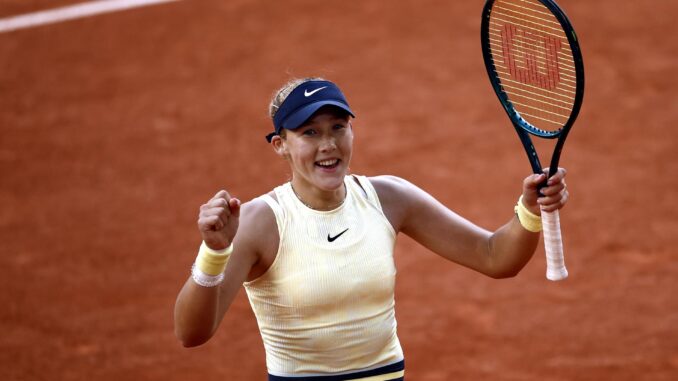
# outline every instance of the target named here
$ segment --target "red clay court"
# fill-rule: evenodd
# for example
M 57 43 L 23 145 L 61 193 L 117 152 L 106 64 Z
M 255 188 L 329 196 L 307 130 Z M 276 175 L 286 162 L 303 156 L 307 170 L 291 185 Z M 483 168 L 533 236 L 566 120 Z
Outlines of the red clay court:
M 0 380 L 37 380 L 265 380 L 264 349 L 245 293 L 241 292 L 212 341 L 196 349 L 184 349 L 174 337 L 172 315 L 175 296 L 189 273 L 200 239 L 195 223 L 199 205 L 222 187 L 246 201 L 289 179 L 289 170 L 263 139 L 272 128 L 266 110 L 272 92 L 291 77 L 323 76 L 340 84 L 356 113 L 353 172 L 366 175 L 395 174 L 420 185 L 458 213 L 491 230 L 509 219 L 523 179 L 530 169 L 519 142 L 486 77 L 480 49 L 479 27 L 483 1 L 314 1 L 180 1 L 0 33 L 0 321 Z M 396 256 L 398 271 L 396 310 L 409 380 L 557 380 L 678 380 L 678 257 L 676 253 L 678 226 L 678 174 L 677 41 L 671 34 L 678 11 L 677 1 L 560 1 L 580 36 L 588 82 L 582 112 L 564 147 L 562 165 L 567 168 L 571 200 L 561 214 L 569 279 L 556 283 L 546 280 L 543 247 L 518 278 L 494 281 L 443 260 L 400 235 Z M 5 0 L 0 3 L 0 18 L 77 3 L 69 0 Z

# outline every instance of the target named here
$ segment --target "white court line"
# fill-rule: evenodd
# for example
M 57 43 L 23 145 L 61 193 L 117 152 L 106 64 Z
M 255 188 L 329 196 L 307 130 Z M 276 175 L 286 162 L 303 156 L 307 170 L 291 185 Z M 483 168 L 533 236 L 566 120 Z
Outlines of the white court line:
M 42 25 L 48 24 L 95 15 L 162 3 L 177 1 L 180 0 L 98 0 L 59 8 L 0 19 L 0 33 L 5 32 Z

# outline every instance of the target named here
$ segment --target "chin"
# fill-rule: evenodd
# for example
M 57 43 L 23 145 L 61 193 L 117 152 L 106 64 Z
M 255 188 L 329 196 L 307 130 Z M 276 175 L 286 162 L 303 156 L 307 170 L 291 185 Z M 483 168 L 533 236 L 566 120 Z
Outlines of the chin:
M 320 188 L 324 190 L 335 190 L 343 186 L 345 176 L 347 175 L 347 171 L 341 170 L 343 171 L 337 171 L 334 173 L 329 174 L 327 173 L 322 173 L 316 177 L 316 185 Z

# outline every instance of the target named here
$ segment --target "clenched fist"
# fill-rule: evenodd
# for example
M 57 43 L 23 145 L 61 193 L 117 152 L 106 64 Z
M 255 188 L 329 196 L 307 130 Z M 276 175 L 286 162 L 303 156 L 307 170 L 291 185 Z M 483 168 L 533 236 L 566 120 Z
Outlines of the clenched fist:
M 206 245 L 213 250 L 221 250 L 227 248 L 233 240 L 237 231 L 239 222 L 240 200 L 231 197 L 227 191 L 221 190 L 211 199 L 200 207 L 200 212 L 198 220 L 198 228 Z

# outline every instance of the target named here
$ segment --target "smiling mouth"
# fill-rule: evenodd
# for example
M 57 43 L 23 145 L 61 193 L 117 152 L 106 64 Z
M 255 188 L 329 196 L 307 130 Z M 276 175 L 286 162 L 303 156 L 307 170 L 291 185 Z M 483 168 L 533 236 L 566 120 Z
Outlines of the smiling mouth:
M 339 159 L 332 159 L 328 160 L 324 160 L 315 162 L 315 165 L 324 169 L 331 169 L 335 168 L 339 165 L 340 161 Z

